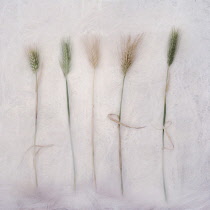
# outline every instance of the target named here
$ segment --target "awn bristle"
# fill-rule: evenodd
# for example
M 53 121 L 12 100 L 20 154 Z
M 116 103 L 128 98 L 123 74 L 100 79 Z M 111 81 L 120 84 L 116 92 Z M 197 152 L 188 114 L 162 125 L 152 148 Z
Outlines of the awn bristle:
M 62 40 L 61 45 L 61 52 L 60 65 L 62 69 L 64 76 L 67 76 L 70 71 L 71 61 L 71 47 L 70 40 L 66 39 L 68 40 Z
M 88 56 L 88 59 L 92 67 L 95 69 L 98 67 L 100 56 L 100 41 L 99 37 L 94 36 L 90 38 L 86 38 L 85 41 L 85 46 L 86 52 Z
M 174 59 L 177 49 L 178 41 L 179 37 L 179 33 L 177 29 L 172 29 L 169 40 L 168 49 L 168 56 L 167 54 L 168 59 L 167 61 L 169 67 L 172 63 L 173 63 Z
M 121 58 L 121 68 L 122 70 L 124 75 L 126 74 L 134 62 L 136 57 L 138 45 L 140 44 L 142 37 L 142 35 L 138 35 L 132 40 L 131 36 L 129 36 L 125 39 L 124 39 L 122 43 Z

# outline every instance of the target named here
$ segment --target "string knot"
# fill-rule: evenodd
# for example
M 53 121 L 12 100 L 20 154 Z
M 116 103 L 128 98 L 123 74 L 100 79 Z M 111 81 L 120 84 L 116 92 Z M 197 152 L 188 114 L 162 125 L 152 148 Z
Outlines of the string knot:
M 147 126 L 142 126 L 138 127 L 130 126 L 126 124 L 119 121 L 119 115 L 113 114 L 108 114 L 108 118 L 112 121 L 119 125 L 121 125 L 128 128 L 139 129 L 145 128 Z
M 167 130 L 172 124 L 172 122 L 171 121 L 167 121 L 164 126 L 163 126 L 160 128 L 157 127 L 152 125 L 152 127 L 156 129 L 157 130 L 164 130 L 165 134 L 166 132 L 166 136 L 167 136 L 169 141 L 171 145 L 171 147 L 165 147 L 164 145 L 163 149 L 168 150 L 174 150 L 174 144 L 170 135 L 169 134 L 168 130 Z

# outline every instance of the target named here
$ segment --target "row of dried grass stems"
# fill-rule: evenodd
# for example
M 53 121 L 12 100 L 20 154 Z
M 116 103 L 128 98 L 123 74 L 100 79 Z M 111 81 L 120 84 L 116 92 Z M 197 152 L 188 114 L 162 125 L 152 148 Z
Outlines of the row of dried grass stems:
M 134 127 L 127 125 L 121 121 L 122 117 L 123 97 L 126 76 L 136 59 L 137 58 L 138 48 L 141 44 L 143 35 L 138 35 L 134 37 L 128 36 L 123 38 L 121 44 L 121 49 L 119 54 L 120 58 L 120 63 L 122 75 L 122 84 L 120 98 L 119 111 L 119 115 L 113 114 L 108 114 L 109 119 L 118 124 L 119 140 L 118 144 L 119 146 L 118 155 L 119 153 L 119 161 L 120 179 L 121 191 L 122 195 L 124 194 L 123 175 L 122 149 L 121 132 L 121 126 L 138 129 L 145 128 L 145 126 L 138 127 Z M 98 68 L 101 57 L 100 42 L 100 38 L 97 36 L 90 36 L 92 37 L 87 37 L 83 40 L 85 48 L 89 63 L 93 70 L 92 89 L 92 107 L 91 130 L 92 160 L 93 176 L 93 181 L 96 190 L 97 188 L 97 182 L 95 160 L 95 142 L 94 138 L 95 128 L 94 124 L 95 88 L 96 69 Z M 178 31 L 175 29 L 173 29 L 170 35 L 169 40 L 167 59 L 167 63 L 168 67 L 167 69 L 166 84 L 164 96 L 163 126 L 162 129 L 162 146 L 163 144 L 162 161 L 163 185 L 165 199 L 167 202 L 167 197 L 165 179 L 164 154 L 164 137 L 166 132 L 165 124 L 166 126 L 167 106 L 167 96 L 169 84 L 169 69 L 173 62 L 176 54 L 179 35 Z M 75 157 L 73 143 L 71 134 L 70 117 L 69 89 L 68 80 L 68 75 L 70 71 L 71 67 L 71 44 L 69 39 L 64 39 L 61 43 L 61 47 L 60 66 L 63 72 L 65 80 L 66 86 L 66 95 L 67 103 L 68 119 L 70 136 L 72 159 L 73 163 L 74 177 L 74 189 L 76 192 L 76 176 Z M 37 49 L 29 49 L 28 52 L 29 62 L 32 70 L 35 74 L 36 80 L 36 102 L 35 123 L 34 146 L 35 149 L 36 143 L 37 126 L 38 106 L 38 89 L 40 77 L 38 77 L 38 72 L 40 65 L 39 57 L 39 53 Z M 35 178 L 36 186 L 38 186 L 37 172 L 36 163 L 36 158 L 34 158 L 34 162 Z M 34 150 L 34 154 L 36 151 Z
M 125 77 L 128 71 L 132 65 L 136 57 L 137 52 L 137 48 L 141 41 L 142 37 L 140 34 L 133 39 L 129 35 L 128 37 L 123 39 L 122 42 L 122 48 L 120 56 L 121 60 L 121 67 L 123 75 L 123 84 L 121 93 L 120 112 L 118 116 L 118 120 L 116 121 L 113 117 L 112 119 L 112 114 L 110 115 L 109 116 L 111 120 L 118 124 L 119 132 L 119 154 L 120 170 L 121 190 L 123 194 L 123 186 L 122 165 L 122 160 L 121 149 L 122 151 L 121 145 L 120 128 L 122 124 L 120 121 L 121 119 L 121 114 L 124 85 Z M 93 70 L 92 91 L 92 116 L 91 121 L 92 129 L 91 133 L 92 155 L 93 177 L 95 189 L 97 189 L 97 179 L 96 175 L 95 156 L 95 150 L 94 131 L 95 133 L 94 124 L 94 110 L 95 102 L 94 104 L 95 92 L 95 76 L 97 67 L 98 67 L 101 55 L 100 50 L 100 38 L 96 36 L 92 36 L 94 37 L 87 37 L 84 41 L 84 43 L 88 59 L 89 62 Z M 136 129 L 142 128 L 144 127 L 139 127 Z M 124 124 L 124 126 L 130 127 L 128 126 Z
M 120 53 L 120 61 L 123 78 L 122 83 L 120 102 L 119 115 L 114 114 L 110 114 L 108 115 L 109 119 L 113 121 L 118 124 L 119 140 L 119 156 L 120 176 L 121 190 L 122 196 L 124 192 L 123 177 L 123 172 L 122 151 L 121 130 L 121 126 L 138 129 L 144 128 L 147 126 L 135 127 L 129 126 L 124 123 L 121 122 L 122 114 L 123 96 L 125 80 L 127 74 L 135 60 L 137 55 L 137 50 L 142 40 L 143 35 L 138 35 L 132 39 L 130 35 L 122 41 L 122 47 Z M 176 54 L 179 37 L 179 33 L 177 29 L 172 29 L 169 39 L 167 58 L 167 63 L 168 67 L 167 69 L 166 84 L 164 96 L 164 107 L 163 116 L 162 139 L 162 144 L 163 148 L 162 153 L 162 166 L 163 184 L 163 188 L 165 200 L 167 201 L 167 196 L 165 178 L 164 153 L 164 149 L 166 149 L 164 142 L 164 137 L 166 132 L 167 135 L 166 126 L 166 118 L 167 114 L 166 109 L 167 105 L 166 100 L 167 102 L 167 95 L 169 87 L 169 69 L 173 62 Z M 113 118 L 113 116 L 117 117 L 119 119 L 118 120 Z M 172 145 L 174 147 L 173 142 Z

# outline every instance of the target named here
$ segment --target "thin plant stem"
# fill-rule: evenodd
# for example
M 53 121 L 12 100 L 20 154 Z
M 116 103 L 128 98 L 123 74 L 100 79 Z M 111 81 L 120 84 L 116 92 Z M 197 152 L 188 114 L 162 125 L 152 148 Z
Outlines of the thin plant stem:
M 70 135 L 70 141 L 72 152 L 72 160 L 73 168 L 74 184 L 73 182 L 74 186 L 74 190 L 76 193 L 76 174 L 75 159 L 74 148 L 72 139 L 71 130 L 70 115 L 70 107 L 69 98 L 69 94 L 68 81 L 67 76 L 65 76 L 66 84 L 66 90 L 67 102 L 68 118 L 69 131 Z
M 38 71 L 40 67 L 40 57 L 38 49 L 34 48 L 29 48 L 27 52 L 29 62 L 32 72 L 35 73 L 35 124 L 34 139 L 33 146 L 34 150 L 33 159 L 33 164 L 35 176 L 35 184 L 37 188 L 38 186 L 37 168 L 36 158 L 37 152 L 36 152 L 37 134 L 37 130 L 38 112 L 38 101 L 39 97 L 38 93 L 39 89 L 39 84 L 40 74 L 38 79 Z
M 119 138 L 119 160 L 120 172 L 120 176 L 121 192 L 123 196 L 124 190 L 123 179 L 123 175 L 122 171 L 123 173 L 122 157 L 122 148 L 121 133 L 121 126 L 122 125 L 118 124 Z M 119 115 L 119 123 L 121 120 L 122 104 L 123 98 L 124 86 L 125 80 L 125 76 L 124 74 L 123 79 L 121 94 L 120 104 Z
M 65 77 L 66 83 L 66 90 L 67 104 L 68 118 L 68 122 L 70 126 L 70 110 L 69 97 L 68 83 L 67 77 Z
M 76 173 L 75 156 L 73 143 L 71 131 L 70 112 L 69 94 L 68 79 L 67 77 L 71 69 L 72 51 L 71 44 L 69 38 L 65 39 L 64 38 L 61 42 L 61 53 L 60 62 L 60 66 L 63 72 L 65 78 L 66 88 L 67 103 L 68 119 L 69 132 L 70 136 L 70 141 L 72 157 L 73 175 L 73 187 L 75 193 L 76 191 Z
M 139 35 L 137 35 L 133 40 L 129 35 L 122 43 L 122 48 L 120 54 L 121 68 L 123 75 L 123 79 L 122 86 L 120 103 L 119 118 L 119 123 L 121 120 L 122 105 L 123 99 L 123 95 L 125 79 L 127 73 L 135 60 L 137 52 L 137 48 L 141 40 L 141 36 Z M 122 153 L 122 149 L 121 130 L 121 125 L 119 124 L 118 123 L 119 141 L 119 158 L 120 176 L 121 190 L 122 196 L 124 193 L 123 176 L 123 172 Z
M 35 111 L 35 127 L 34 142 L 34 148 L 33 163 L 35 175 L 35 183 L 36 187 L 38 187 L 38 183 L 37 170 L 36 155 L 36 144 L 37 138 L 36 140 L 37 136 L 37 127 L 38 111 L 38 82 L 37 71 L 35 74 L 36 85 L 35 88 L 36 95 L 35 102 L 36 103 L 35 108 L 36 106 Z
M 164 100 L 164 104 L 163 121 L 162 138 L 162 168 L 163 184 L 163 188 L 165 201 L 167 201 L 167 192 L 166 188 L 165 171 L 165 157 L 164 153 L 165 141 L 164 143 L 165 130 L 166 114 L 167 105 L 166 100 L 167 102 L 168 85 L 169 71 L 169 65 L 167 69 L 166 82 L 165 91 Z
M 95 99 L 95 70 L 94 68 L 93 77 L 92 92 L 92 129 L 91 133 L 92 149 L 92 160 L 93 174 L 94 186 L 97 191 L 96 173 L 95 162 L 95 149 L 94 134 L 94 129 L 95 125 L 94 121 L 95 115 L 94 117 L 95 113 L 94 114 L 95 109 L 94 111 L 95 102 L 94 97 Z
M 85 48 L 89 62 L 93 69 L 93 73 L 92 96 L 92 107 L 91 126 L 91 136 L 92 154 L 92 161 L 93 175 L 93 179 L 95 190 L 97 190 L 96 167 L 95 166 L 95 147 L 94 134 L 95 124 L 94 120 L 95 116 L 94 110 L 95 104 L 94 100 L 95 96 L 95 73 L 97 72 L 95 72 L 99 64 L 100 56 L 100 41 L 99 37 L 95 36 L 91 36 L 93 37 L 86 37 L 84 44 L 85 44 Z
M 165 143 L 164 138 L 165 134 L 165 130 L 167 110 L 167 97 L 169 86 L 169 69 L 173 62 L 176 54 L 179 38 L 179 34 L 178 30 L 174 28 L 174 30 L 173 28 L 169 37 L 168 51 L 167 56 L 167 70 L 166 81 L 164 99 L 164 103 L 163 120 L 162 139 L 162 170 L 163 184 L 163 188 L 165 200 L 166 202 L 168 201 L 168 197 L 167 193 L 165 176 L 165 152 L 164 154 L 165 147 Z

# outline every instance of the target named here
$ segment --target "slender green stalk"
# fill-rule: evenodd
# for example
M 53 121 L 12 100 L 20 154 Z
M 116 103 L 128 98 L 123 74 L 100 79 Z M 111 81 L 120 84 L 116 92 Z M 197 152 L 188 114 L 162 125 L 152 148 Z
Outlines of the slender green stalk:
M 69 97 L 68 83 L 68 81 L 67 77 L 65 77 L 66 83 L 66 90 L 67 104 L 68 118 L 69 126 L 70 124 L 70 110 Z
M 37 170 L 36 155 L 36 144 L 37 128 L 38 112 L 38 98 L 39 100 L 38 93 L 38 81 L 37 72 L 35 73 L 36 75 L 36 105 L 35 120 L 35 128 L 34 143 L 34 152 L 33 161 L 34 165 L 35 177 L 35 181 L 36 187 L 38 187 L 38 183 Z
M 73 142 L 71 132 L 70 114 L 70 109 L 69 96 L 69 92 L 68 79 L 67 77 L 70 71 L 71 63 L 71 47 L 70 42 L 67 38 L 67 40 L 62 40 L 61 45 L 61 51 L 60 66 L 63 72 L 65 78 L 66 88 L 67 107 L 68 115 L 68 124 L 70 137 L 70 141 L 72 157 L 73 173 L 73 181 L 74 179 L 73 186 L 75 192 L 76 190 L 76 173 L 75 156 Z
M 75 160 L 75 156 L 73 143 L 72 139 L 71 130 L 70 115 L 70 110 L 69 95 L 68 81 L 67 77 L 65 77 L 66 81 L 66 88 L 67 102 L 68 118 L 69 127 L 70 137 L 71 140 L 70 141 L 71 146 L 72 150 L 72 161 L 73 165 L 74 177 L 74 191 L 76 191 L 76 173 Z
M 38 113 L 38 98 L 39 100 L 38 93 L 39 87 L 38 76 L 38 72 L 40 64 L 39 57 L 39 53 L 37 49 L 29 49 L 27 53 L 28 55 L 29 62 L 32 72 L 35 73 L 35 94 L 36 92 L 35 101 L 35 126 L 34 139 L 33 146 L 34 148 L 33 163 L 35 178 L 35 184 L 37 188 L 38 186 L 38 179 L 37 170 L 36 155 L 36 151 L 37 135 L 37 131 Z
M 164 155 L 165 157 L 164 152 L 165 145 L 164 142 L 164 137 L 165 131 L 164 127 L 165 128 L 166 117 L 167 103 L 166 105 L 167 95 L 167 86 L 166 84 L 164 99 L 164 105 L 163 118 L 163 122 L 162 137 L 162 167 L 163 183 L 163 188 L 165 200 L 167 201 L 166 183 L 165 182 L 165 163 L 164 159 L 165 161 Z M 168 81 L 168 78 L 169 68 L 168 66 L 167 73 L 166 81 Z
M 168 68 L 167 66 L 166 81 L 164 99 L 164 105 L 163 116 L 163 120 L 162 139 L 162 170 L 163 184 L 163 188 L 165 200 L 167 203 L 168 197 L 167 192 L 166 185 L 165 176 L 166 178 L 165 171 L 165 156 L 164 152 L 165 146 L 165 138 L 164 140 L 165 134 L 165 129 L 167 113 L 167 97 L 169 85 L 169 74 L 170 74 L 169 70 L 174 60 L 176 54 L 178 42 L 179 36 L 178 30 L 174 29 L 172 29 L 169 39 L 168 51 L 167 58 L 167 62 Z
M 122 156 L 122 151 L 121 136 L 121 126 L 122 125 L 118 124 L 119 140 L 119 157 L 120 173 L 120 179 L 121 187 L 121 191 L 122 195 L 124 193 L 123 180 L 123 175 L 122 170 L 123 172 Z M 125 74 L 123 77 L 122 89 L 121 94 L 120 106 L 119 117 L 119 121 L 121 121 L 122 104 L 123 98 L 124 87 L 125 79 Z

